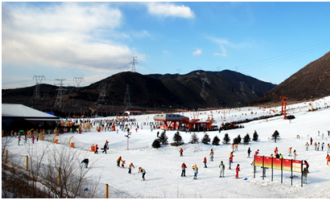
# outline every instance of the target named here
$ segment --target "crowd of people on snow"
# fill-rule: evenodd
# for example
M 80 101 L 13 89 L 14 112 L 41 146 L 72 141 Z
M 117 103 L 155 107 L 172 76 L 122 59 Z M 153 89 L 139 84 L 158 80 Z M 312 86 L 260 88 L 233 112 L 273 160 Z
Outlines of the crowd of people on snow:
M 100 126 L 107 127 L 104 129 L 106 132 L 106 128 L 114 125 L 118 126 L 120 130 L 129 132 L 135 125 L 136 131 L 144 126 L 150 126 L 151 131 L 156 128 L 157 122 L 144 122 L 140 123 L 141 127 L 138 124 L 135 119 L 131 119 L 122 117 L 124 118 L 120 118 L 109 120 L 110 119 L 95 120 L 91 121 L 89 120 L 79 121 L 85 123 L 90 123 L 94 126 Z M 305 143 L 305 150 L 308 151 L 310 146 L 314 146 L 315 151 L 325 151 L 325 142 L 315 142 L 311 136 L 308 142 Z M 231 146 L 232 152 L 229 154 L 228 169 L 230 169 L 233 162 L 234 154 L 235 151 L 238 151 L 238 144 L 232 144 Z M 34 143 L 39 140 L 39 134 L 36 135 L 32 134 L 25 134 L 24 139 L 24 143 L 27 143 L 28 138 Z M 274 154 L 270 154 L 270 158 L 276 158 L 283 159 L 283 155 L 279 151 L 277 147 L 274 150 Z M 305 168 L 303 168 L 304 183 L 306 183 L 306 178 L 309 171 L 309 165 L 307 161 L 304 161 Z M 288 155 L 290 158 L 293 154 L 293 159 L 296 160 L 298 155 L 297 151 L 292 149 L 292 147 L 288 147 Z M 220 177 L 224 177 L 225 165 L 221 160 L 219 165 L 220 171 Z M 125 160 L 122 160 L 121 155 L 117 160 L 117 166 L 120 167 L 125 168 Z M 330 145 L 328 142 L 327 146 L 327 154 L 326 158 L 327 164 L 328 166 L 330 162 Z M 109 142 L 107 139 L 102 149 L 102 153 L 107 154 L 107 150 L 109 149 Z M 186 175 L 186 169 L 187 167 L 185 163 L 182 163 L 181 166 L 182 171 L 180 176 L 185 177 Z M 194 179 L 197 179 L 198 172 L 198 168 L 197 164 L 193 164 L 192 168 L 194 172 Z M 18 145 L 20 145 L 22 138 L 21 134 L 12 133 L 12 136 L 18 138 Z M 239 178 L 240 167 L 238 163 L 235 169 L 236 173 L 235 178 Z M 146 172 L 141 166 L 139 169 L 139 173 L 142 173 L 142 179 L 145 180 L 145 176 Z M 214 151 L 212 148 L 209 154 L 210 158 L 210 162 L 214 160 Z M 89 159 L 86 158 L 81 162 L 85 164 L 86 169 L 88 167 Z M 131 174 L 131 171 L 134 166 L 132 162 L 128 167 L 128 173 Z M 207 168 L 207 159 L 208 158 L 204 157 L 203 162 L 205 168 Z M 97 154 L 99 149 L 98 145 L 96 144 L 94 153 Z M 251 148 L 249 147 L 247 151 L 248 157 L 249 159 L 251 152 Z M 324 133 L 321 134 L 318 130 L 318 136 L 324 139 Z M 181 157 L 183 155 L 183 150 L 184 149 L 180 148 L 179 152 Z M 255 153 L 255 155 L 259 155 L 259 148 Z M 253 165 L 254 161 L 250 164 Z

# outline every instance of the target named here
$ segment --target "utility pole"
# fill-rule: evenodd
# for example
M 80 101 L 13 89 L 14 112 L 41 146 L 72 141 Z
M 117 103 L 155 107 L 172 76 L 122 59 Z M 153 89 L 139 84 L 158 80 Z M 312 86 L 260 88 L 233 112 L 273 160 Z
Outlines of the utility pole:
M 39 99 L 40 97 L 40 83 L 46 78 L 43 76 L 35 76 L 37 75 L 33 76 L 33 79 L 36 80 L 36 84 L 35 89 L 33 96 L 33 99 Z
M 55 79 L 56 81 L 60 81 L 59 86 L 59 88 L 55 90 L 58 90 L 58 92 L 54 107 L 54 108 L 59 107 L 61 110 L 62 106 L 62 102 L 64 94 L 64 91 L 67 90 L 63 88 L 63 81 L 66 79 Z
M 132 72 L 136 72 L 136 69 L 135 64 L 137 64 L 137 57 L 135 56 L 133 56 L 133 61 L 129 63 L 133 64 L 132 65 Z

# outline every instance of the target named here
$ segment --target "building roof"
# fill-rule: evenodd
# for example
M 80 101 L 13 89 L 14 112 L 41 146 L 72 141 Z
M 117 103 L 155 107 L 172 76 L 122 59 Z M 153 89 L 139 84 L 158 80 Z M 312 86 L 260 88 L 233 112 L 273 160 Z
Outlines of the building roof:
M 25 106 L 21 104 L 12 104 L 4 103 L 6 104 L 2 104 L 2 117 L 9 117 L 24 118 L 27 120 L 46 120 L 59 119 L 59 117 L 52 115 L 49 114 L 32 108 Z

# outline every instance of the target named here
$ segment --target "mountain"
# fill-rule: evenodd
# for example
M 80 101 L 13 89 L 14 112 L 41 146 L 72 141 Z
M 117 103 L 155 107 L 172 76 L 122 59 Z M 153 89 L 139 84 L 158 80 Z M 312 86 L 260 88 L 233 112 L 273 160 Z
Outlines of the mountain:
M 10 89 L 2 90 L 2 99 L 3 103 L 19 103 L 43 110 L 62 110 L 62 112 L 75 113 L 81 113 L 97 109 L 99 113 L 102 112 L 109 113 L 127 109 L 154 109 L 158 110 L 189 109 L 194 109 L 212 107 L 233 107 L 246 105 L 262 96 L 277 85 L 258 80 L 254 78 L 234 71 L 226 70 L 219 72 L 214 72 L 198 70 L 184 75 L 174 74 L 168 74 L 162 75 L 158 74 L 142 75 L 138 73 L 128 72 L 122 72 L 114 75 L 85 87 L 78 88 L 72 87 L 61 87 L 44 84 L 38 86 L 39 90 L 36 94 L 36 86 L 16 89 Z M 62 98 L 59 98 L 59 92 L 63 92 Z M 39 98 L 33 98 L 34 95 Z
M 330 51 L 320 58 L 310 63 L 294 74 L 280 84 L 276 87 L 269 91 L 267 94 L 256 101 L 258 103 L 263 103 L 272 101 L 275 102 L 280 100 L 280 96 L 285 96 L 294 101 L 307 99 L 314 98 L 319 98 L 330 95 L 330 82 L 329 84 L 330 76 Z

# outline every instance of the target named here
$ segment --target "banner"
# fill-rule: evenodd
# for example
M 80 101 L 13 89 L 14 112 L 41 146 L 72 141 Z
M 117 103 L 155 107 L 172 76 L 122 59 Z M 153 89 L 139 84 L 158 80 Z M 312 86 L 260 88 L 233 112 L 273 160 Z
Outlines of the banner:
M 302 161 L 297 160 L 285 159 L 273 158 L 261 156 L 256 156 L 255 155 L 254 166 L 259 167 L 261 167 L 272 168 L 272 162 L 273 160 L 273 169 L 276 169 L 281 170 L 282 163 L 283 161 L 283 170 L 287 171 L 291 171 L 291 165 L 292 167 L 292 171 L 297 172 L 302 172 L 301 165 L 302 165 Z

